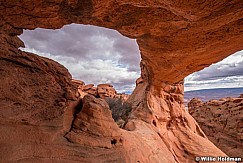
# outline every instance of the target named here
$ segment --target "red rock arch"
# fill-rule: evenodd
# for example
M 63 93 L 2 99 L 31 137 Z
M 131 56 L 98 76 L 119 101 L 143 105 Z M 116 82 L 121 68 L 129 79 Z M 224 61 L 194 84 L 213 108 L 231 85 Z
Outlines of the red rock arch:
M 4 76 L 1 87 L 2 97 L 1 123 L 2 149 L 0 155 L 3 161 L 27 160 L 32 161 L 58 160 L 67 161 L 100 161 L 137 162 L 192 162 L 195 156 L 206 155 L 216 156 L 224 154 L 209 141 L 193 119 L 183 108 L 183 78 L 191 73 L 202 69 L 220 60 L 237 51 L 242 50 L 243 34 L 243 1 L 239 0 L 231 1 L 220 1 L 209 0 L 202 2 L 194 0 L 186 1 L 150 1 L 142 2 L 134 0 L 124 0 L 120 2 L 113 0 L 106 1 L 90 0 L 53 0 L 25 1 L 1 1 L 0 14 L 0 42 L 1 72 Z M 107 116 L 107 123 L 113 130 L 107 129 L 103 122 L 93 117 L 86 123 L 91 125 L 90 131 L 77 127 L 74 133 L 70 120 L 72 116 L 70 109 L 70 100 L 75 100 L 74 91 L 70 83 L 71 79 L 67 71 L 61 66 L 48 60 L 19 51 L 18 48 L 24 44 L 18 39 L 17 35 L 21 34 L 23 29 L 34 29 L 38 27 L 55 29 L 71 23 L 90 24 L 115 29 L 127 37 L 136 38 L 141 52 L 142 60 L 141 64 L 142 74 L 142 79 L 135 90 L 130 100 L 133 104 L 133 113 L 125 128 L 131 132 L 124 131 L 115 127 Z M 118 143 L 114 146 L 106 143 L 115 138 Z M 84 113 L 88 115 L 87 107 L 76 121 L 85 117 Z M 51 86 L 48 93 L 39 85 Z M 46 109 L 42 103 L 38 103 L 39 97 L 44 98 Z M 86 102 L 95 103 L 95 99 L 87 97 Z M 37 79 L 36 86 L 34 90 L 30 83 Z M 18 100 L 13 98 L 14 92 L 19 93 Z M 92 124 L 96 119 L 100 123 L 99 127 Z M 105 116 L 105 112 L 101 111 L 95 114 Z M 72 144 L 65 141 L 65 135 Z M 13 75 L 14 79 L 10 79 L 8 74 Z M 29 94 L 32 99 L 26 100 Z M 96 106 L 99 111 L 101 106 Z M 96 131 L 100 134 L 97 138 Z M 26 120 L 24 115 L 28 115 Z M 156 122 L 156 126 L 151 125 Z M 52 131 L 50 126 L 54 126 Z

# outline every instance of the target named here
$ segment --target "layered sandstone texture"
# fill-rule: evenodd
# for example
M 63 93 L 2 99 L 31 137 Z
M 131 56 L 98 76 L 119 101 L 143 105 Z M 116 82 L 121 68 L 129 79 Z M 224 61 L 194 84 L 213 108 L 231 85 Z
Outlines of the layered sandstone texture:
M 95 0 L 24 0 L 20 1 L 6 0 L 0 0 L 0 71 L 1 81 L 0 88 L 1 92 L 0 97 L 0 162 L 137 162 L 150 162 L 166 163 L 181 162 L 195 162 L 195 156 L 225 156 L 225 154 L 209 141 L 194 119 L 184 110 L 183 99 L 183 80 L 188 74 L 202 69 L 215 62 L 219 61 L 237 51 L 242 50 L 243 34 L 243 0 L 225 1 L 208 0 L 202 1 L 192 0 L 182 1 L 176 0 L 172 1 L 164 0 L 159 1 L 149 0 L 145 1 L 131 0 L 118 1 L 114 0 L 101 1 Z M 117 126 L 112 118 L 107 103 L 101 98 L 96 98 L 99 92 L 104 96 L 102 89 L 99 91 L 91 85 L 83 87 L 89 92 L 81 98 L 78 90 L 75 86 L 68 71 L 61 65 L 51 60 L 17 50 L 24 46 L 22 42 L 17 36 L 21 34 L 24 29 L 34 29 L 38 27 L 56 29 L 70 23 L 89 24 L 115 29 L 125 36 L 136 39 L 141 53 L 141 78 L 137 80 L 137 87 L 127 101 L 132 105 L 132 110 L 122 130 Z M 97 93 L 94 97 L 91 93 Z
M 210 140 L 218 147 L 228 155 L 232 157 L 238 157 L 243 156 L 243 97 L 241 96 L 238 98 L 226 98 L 218 100 L 211 100 L 207 102 L 203 102 L 198 99 L 192 99 L 188 104 L 189 113 L 195 118 L 199 125 L 205 133 Z
M 73 84 L 75 85 L 78 90 L 81 99 L 82 98 L 88 94 L 95 96 L 95 97 L 104 99 L 108 98 L 121 99 L 124 103 L 129 97 L 129 95 L 124 93 L 117 93 L 117 92 L 113 86 L 114 85 L 108 84 L 100 84 L 95 87 L 94 84 L 89 84 L 85 85 L 85 83 L 83 81 L 79 80 L 72 80 Z

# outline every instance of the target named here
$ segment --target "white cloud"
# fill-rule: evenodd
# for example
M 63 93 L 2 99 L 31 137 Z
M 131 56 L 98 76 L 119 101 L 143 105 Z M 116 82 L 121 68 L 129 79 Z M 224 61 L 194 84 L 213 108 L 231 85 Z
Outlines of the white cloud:
M 185 91 L 202 89 L 219 88 L 226 88 L 243 87 L 243 51 L 240 51 L 226 58 L 225 59 L 202 70 L 194 73 L 185 78 Z
M 90 84 L 91 83 L 97 85 L 101 83 L 110 83 L 114 85 L 118 92 L 124 92 L 131 93 L 135 86 L 135 80 L 140 76 L 139 72 L 135 71 L 128 71 L 128 69 L 126 66 L 122 67 L 119 65 L 117 60 L 107 60 L 95 59 L 91 61 L 82 60 L 78 60 L 78 62 L 75 58 L 68 56 L 55 56 L 49 53 L 43 53 L 38 51 L 34 49 L 26 48 L 22 48 L 22 50 L 40 55 L 41 56 L 49 58 L 54 60 L 64 65 L 68 68 L 74 79 L 78 79 L 83 80 L 86 84 Z
M 136 40 L 127 38 L 116 31 L 104 28 L 86 25 L 71 24 L 57 30 L 37 29 L 33 31 L 27 30 L 19 37 L 24 41 L 26 46 L 25 50 L 57 61 L 65 66 L 70 72 L 75 79 L 83 80 L 86 84 L 91 83 L 95 84 L 106 83 L 110 83 L 120 92 L 126 92 L 130 93 L 135 87 L 135 81 L 140 75 L 140 69 L 139 62 L 141 61 L 138 47 Z

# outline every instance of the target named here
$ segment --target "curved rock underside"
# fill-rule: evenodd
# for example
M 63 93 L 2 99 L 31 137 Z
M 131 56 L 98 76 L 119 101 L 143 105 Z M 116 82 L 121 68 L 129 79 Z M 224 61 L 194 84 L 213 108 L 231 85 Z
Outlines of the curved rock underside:
M 242 50 L 243 34 L 243 0 L 228 1 L 224 0 L 219 1 L 213 0 L 199 1 L 195 0 L 183 1 L 176 0 L 172 2 L 167 0 L 155 1 L 149 0 L 142 2 L 135 0 L 125 0 L 121 1 L 109 0 L 105 1 L 91 0 L 44 0 L 34 1 L 24 0 L 20 1 L 0 0 L 0 63 L 1 89 L 0 100 L 1 105 L 0 116 L 0 154 L 1 162 L 108 162 L 193 162 L 195 156 L 225 156 L 225 154 L 210 142 L 192 117 L 184 111 L 183 100 L 183 78 L 191 73 L 202 69 L 215 62 L 219 61 L 237 51 Z M 101 99 L 88 95 L 81 99 L 71 81 L 71 76 L 64 67 L 51 60 L 17 50 L 24 46 L 17 36 L 21 34 L 24 29 L 34 29 L 38 27 L 55 29 L 71 23 L 90 24 L 115 29 L 127 37 L 136 38 L 140 49 L 142 58 L 141 67 L 142 72 L 141 77 L 137 82 L 137 87 L 128 100 L 134 106 L 128 121 L 123 129 L 118 128 L 112 119 L 107 104 Z

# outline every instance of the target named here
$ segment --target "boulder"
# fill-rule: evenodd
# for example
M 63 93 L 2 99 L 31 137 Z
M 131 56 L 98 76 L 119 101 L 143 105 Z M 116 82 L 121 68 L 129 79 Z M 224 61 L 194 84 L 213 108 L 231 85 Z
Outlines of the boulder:
M 110 98 L 114 98 L 117 93 L 115 89 L 114 89 L 112 85 L 108 84 L 100 84 L 97 86 L 98 96 L 101 98 L 105 98 L 109 97 Z

